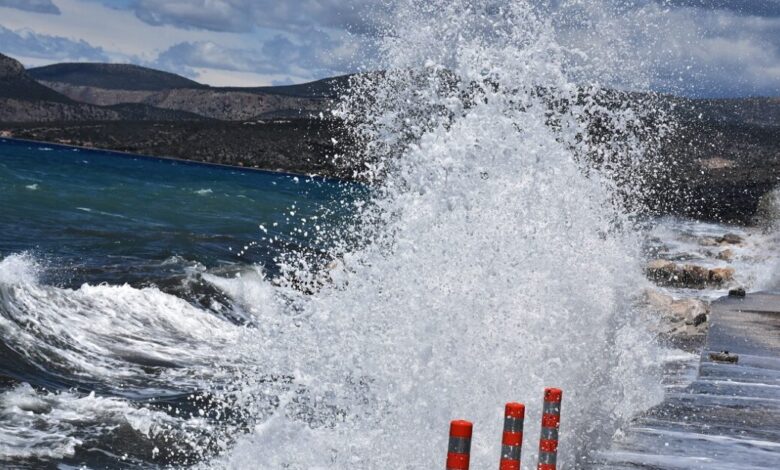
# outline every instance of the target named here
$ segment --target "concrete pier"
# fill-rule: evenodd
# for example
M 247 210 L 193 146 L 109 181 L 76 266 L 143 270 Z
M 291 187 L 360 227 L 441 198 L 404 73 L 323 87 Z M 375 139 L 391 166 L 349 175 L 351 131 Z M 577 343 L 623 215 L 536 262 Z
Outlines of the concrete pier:
M 680 388 L 668 387 L 665 401 L 636 420 L 623 436 L 614 443 L 611 449 L 599 453 L 588 469 L 665 469 L 780 470 L 780 293 L 755 293 L 743 298 L 723 298 L 713 303 L 710 327 L 695 379 L 688 385 Z M 717 354 L 729 351 L 729 356 Z

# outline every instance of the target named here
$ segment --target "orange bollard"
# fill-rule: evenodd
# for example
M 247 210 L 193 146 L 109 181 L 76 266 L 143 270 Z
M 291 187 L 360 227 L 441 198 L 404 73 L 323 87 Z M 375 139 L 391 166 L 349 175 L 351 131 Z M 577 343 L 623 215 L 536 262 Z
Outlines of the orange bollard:
M 560 424 L 560 414 L 563 390 L 555 388 L 546 388 L 544 394 L 544 406 L 543 411 L 538 464 L 537 470 L 555 470 L 557 461 L 558 439 L 558 432 Z
M 449 443 L 446 465 L 446 470 L 468 470 L 470 462 L 470 455 L 472 432 L 473 426 L 471 422 L 462 420 L 456 420 L 451 422 L 450 428 Z
M 525 406 L 521 403 L 506 403 L 505 410 L 504 426 L 502 438 L 502 449 L 499 470 L 520 470 L 521 466 L 521 452 L 523 437 L 523 430 L 525 411 Z

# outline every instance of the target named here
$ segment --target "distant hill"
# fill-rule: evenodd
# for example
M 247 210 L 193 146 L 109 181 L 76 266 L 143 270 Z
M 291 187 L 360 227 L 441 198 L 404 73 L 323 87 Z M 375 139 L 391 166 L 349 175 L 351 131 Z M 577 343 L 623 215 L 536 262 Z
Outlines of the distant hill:
M 0 54 L 0 98 L 5 98 L 19 100 L 36 101 L 41 100 L 62 103 L 74 103 L 71 99 L 51 89 L 40 84 L 28 75 L 21 63 L 10 57 Z
M 261 93 L 290 96 L 307 98 L 332 99 L 338 98 L 340 94 L 348 89 L 350 79 L 353 75 L 343 75 L 300 84 L 277 86 L 253 87 L 249 88 L 233 87 L 227 87 L 221 88 L 222 90 Z
M 304 117 L 324 111 L 329 101 L 338 96 L 338 89 L 345 89 L 349 77 L 336 77 L 298 85 L 263 87 L 211 87 L 171 73 L 133 65 L 89 63 L 63 63 L 29 69 L 29 75 L 43 85 L 74 101 L 99 106 L 114 107 L 121 104 L 147 105 L 155 108 L 184 112 L 182 116 L 197 115 L 207 118 L 230 121 L 290 117 Z
M 194 121 L 209 119 L 202 116 L 182 110 L 163 109 L 141 103 L 124 103 L 111 106 L 101 106 L 76 100 L 40 83 L 30 76 L 21 63 L 10 57 L 0 54 L 0 122 L 13 122 L 17 123 L 30 122 L 42 123 L 50 122 L 101 121 Z
M 175 74 L 135 65 L 126 64 L 86 63 L 63 63 L 28 69 L 28 72 L 32 78 L 44 82 L 56 82 L 79 86 L 86 86 L 112 90 L 131 90 L 158 91 L 179 88 L 206 88 L 206 86 L 194 81 Z
M 7 56 L 0 54 L 0 122 L 43 122 L 77 120 L 115 120 L 121 118 L 121 114 L 116 111 L 102 108 L 87 104 L 78 103 L 63 95 L 39 83 L 28 75 L 21 63 Z

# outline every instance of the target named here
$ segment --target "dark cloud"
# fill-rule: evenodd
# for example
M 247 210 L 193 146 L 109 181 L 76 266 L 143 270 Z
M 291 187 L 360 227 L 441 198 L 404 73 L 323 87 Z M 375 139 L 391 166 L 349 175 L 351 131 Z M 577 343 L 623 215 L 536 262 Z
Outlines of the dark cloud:
M 99 47 L 95 47 L 84 41 L 75 41 L 67 38 L 34 33 L 29 31 L 13 31 L 0 25 L 0 45 L 2 45 L 2 52 L 14 56 L 20 56 L 50 60 L 69 61 L 109 61 L 108 57 L 103 49 Z
M 220 31 L 245 32 L 257 27 L 291 30 L 313 27 L 347 29 L 354 32 L 361 33 L 370 31 L 377 17 L 388 10 L 384 1 L 371 2 L 364 0 L 308 0 L 290 1 L 268 0 L 137 0 L 129 6 L 142 21 L 157 25 L 168 24 L 180 27 Z
M 217 31 L 245 32 L 252 28 L 252 18 L 248 10 L 247 2 L 232 0 L 139 0 L 131 6 L 139 19 L 150 24 L 157 25 L 168 24 L 184 28 L 203 29 Z
M 0 0 L 0 7 L 7 7 L 40 13 L 53 14 L 59 15 L 61 13 L 58 7 L 49 0 Z

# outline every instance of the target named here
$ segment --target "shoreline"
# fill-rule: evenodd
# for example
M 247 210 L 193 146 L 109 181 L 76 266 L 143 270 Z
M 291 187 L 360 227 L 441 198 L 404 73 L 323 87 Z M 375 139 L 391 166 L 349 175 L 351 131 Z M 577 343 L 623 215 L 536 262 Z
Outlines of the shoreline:
M 96 153 L 101 153 L 122 158 L 153 160 L 175 164 L 198 166 L 230 171 L 251 172 L 259 172 L 271 175 L 291 177 L 332 182 L 338 184 L 353 184 L 357 182 L 347 179 L 328 175 L 300 173 L 284 170 L 277 170 L 204 161 L 188 159 L 170 156 L 161 156 L 95 147 L 42 140 L 23 138 L 11 136 L 0 136 L 0 143 L 5 142 L 16 144 L 31 144 L 43 146 L 49 146 L 64 149 L 76 149 Z

